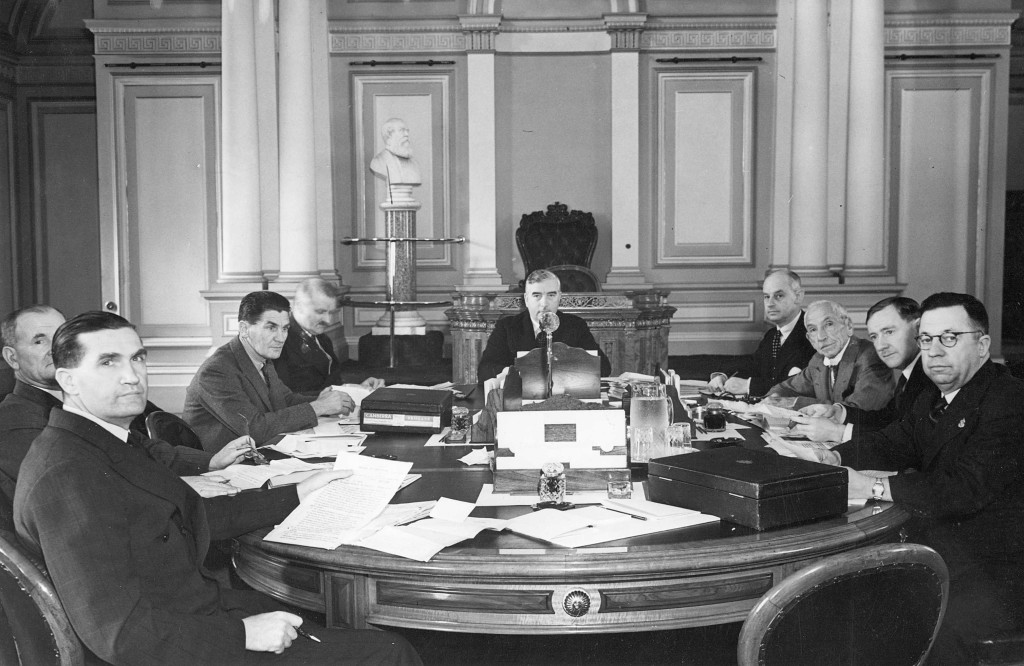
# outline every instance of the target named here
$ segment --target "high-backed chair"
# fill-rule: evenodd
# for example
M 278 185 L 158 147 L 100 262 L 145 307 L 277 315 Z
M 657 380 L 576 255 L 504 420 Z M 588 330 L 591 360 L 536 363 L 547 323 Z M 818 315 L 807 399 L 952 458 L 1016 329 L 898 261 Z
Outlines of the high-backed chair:
M 787 577 L 769 590 L 752 609 L 741 629 L 737 653 L 740 666 L 763 666 L 800 664 L 857 666 L 920 664 L 926 659 L 945 612 L 948 592 L 948 573 L 945 563 L 933 549 L 917 544 L 897 543 L 871 546 L 825 558 Z
M 0 638 L 0 663 L 33 666 L 47 664 L 70 666 L 84 664 L 84 649 L 73 629 L 46 572 L 20 547 L 14 534 L 0 530 L 0 605 L 4 614 L 0 626 L 4 633 Z
M 523 215 L 516 233 L 516 242 L 524 264 L 526 276 L 538 269 L 549 269 L 561 279 L 563 292 L 587 292 L 600 291 L 600 283 L 590 268 L 598 237 L 598 232 L 592 213 L 568 209 L 567 205 L 556 202 L 547 206 L 547 211 L 536 211 Z
M 190 447 L 200 450 L 204 450 L 198 436 L 186 422 L 176 415 L 168 412 L 160 411 L 155 411 L 146 416 L 145 422 L 147 431 L 151 438 L 162 440 L 170 444 Z

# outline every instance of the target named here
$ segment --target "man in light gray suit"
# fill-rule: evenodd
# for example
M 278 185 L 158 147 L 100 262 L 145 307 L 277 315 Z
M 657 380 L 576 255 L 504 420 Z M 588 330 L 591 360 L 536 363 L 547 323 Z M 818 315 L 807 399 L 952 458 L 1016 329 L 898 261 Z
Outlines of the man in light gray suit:
M 811 404 L 841 404 L 866 410 L 882 409 L 893 397 L 894 383 L 891 371 L 878 357 L 872 344 L 853 335 L 853 322 L 844 307 L 832 301 L 820 300 L 808 305 L 804 318 L 808 338 L 816 351 L 808 365 L 802 372 L 777 384 L 768 391 L 767 397 L 796 397 L 795 409 L 799 409 Z
M 274 292 L 260 291 L 245 295 L 239 306 L 239 335 L 220 348 L 204 362 L 187 389 L 183 417 L 196 432 L 207 451 L 216 452 L 236 436 L 249 435 L 260 445 L 278 434 L 314 427 L 317 423 L 317 417 L 349 413 L 355 405 L 350 397 L 327 387 L 316 398 L 293 393 L 278 377 L 272 361 L 280 356 L 290 324 L 290 304 L 286 298 Z

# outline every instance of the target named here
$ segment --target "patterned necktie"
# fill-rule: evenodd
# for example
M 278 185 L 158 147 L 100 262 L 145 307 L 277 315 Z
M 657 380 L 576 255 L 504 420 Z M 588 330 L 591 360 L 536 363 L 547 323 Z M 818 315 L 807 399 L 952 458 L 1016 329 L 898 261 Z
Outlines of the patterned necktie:
M 537 333 L 536 339 L 537 343 L 541 346 L 546 346 L 546 334 L 543 330 Z
M 940 419 L 948 406 L 948 403 L 942 395 L 940 394 L 934 403 L 929 413 L 929 417 L 932 423 L 937 423 Z
M 269 387 L 271 383 L 270 378 L 270 374 L 269 369 L 270 361 L 264 363 L 261 369 L 261 374 L 264 380 L 268 387 Z
M 778 368 L 778 359 L 781 349 L 781 331 L 777 328 L 772 330 L 771 345 L 771 350 L 772 372 L 773 377 L 776 373 Z

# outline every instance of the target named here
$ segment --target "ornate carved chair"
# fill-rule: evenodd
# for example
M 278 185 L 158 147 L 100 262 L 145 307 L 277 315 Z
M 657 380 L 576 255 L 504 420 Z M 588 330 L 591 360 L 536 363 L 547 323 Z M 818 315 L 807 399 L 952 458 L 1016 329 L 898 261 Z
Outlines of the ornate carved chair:
M 538 269 L 548 269 L 560 277 L 563 292 L 592 292 L 601 290 L 600 283 L 590 267 L 597 242 L 598 233 L 592 213 L 568 209 L 567 205 L 556 202 L 547 206 L 547 211 L 537 211 L 523 215 L 516 233 L 516 242 L 524 263 L 526 276 Z M 524 285 L 522 281 L 519 286 L 521 292 Z
M 22 549 L 14 534 L 0 530 L 0 605 L 2 612 L 0 627 L 4 633 L 0 638 L 0 663 L 23 664 L 27 665 L 50 664 L 64 666 L 76 666 L 85 663 L 84 650 L 70 623 L 46 571 Z
M 769 666 L 774 664 L 857 665 L 924 664 L 945 612 L 948 589 L 948 575 L 945 563 L 933 549 L 917 544 L 895 543 L 867 547 L 825 558 L 785 578 L 761 597 L 744 622 L 739 637 L 737 655 L 740 666 Z

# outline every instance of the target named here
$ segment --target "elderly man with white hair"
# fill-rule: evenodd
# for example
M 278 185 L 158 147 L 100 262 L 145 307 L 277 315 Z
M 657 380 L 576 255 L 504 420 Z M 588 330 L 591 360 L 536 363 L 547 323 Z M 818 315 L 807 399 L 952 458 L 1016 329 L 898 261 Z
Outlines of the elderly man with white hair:
M 853 335 L 853 323 L 846 309 L 834 301 L 820 300 L 808 305 L 804 318 L 808 339 L 817 351 L 807 367 L 800 373 L 777 384 L 768 391 L 768 398 L 796 398 L 794 409 L 799 409 L 811 404 L 840 404 L 865 410 L 877 410 L 882 408 L 892 399 L 894 384 L 891 371 L 879 358 L 871 343 Z

